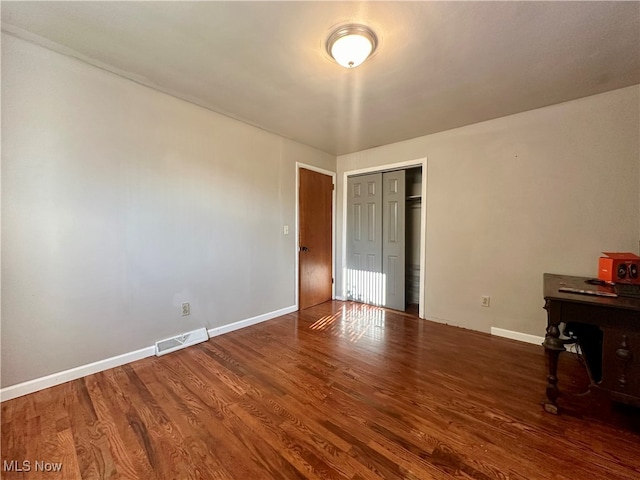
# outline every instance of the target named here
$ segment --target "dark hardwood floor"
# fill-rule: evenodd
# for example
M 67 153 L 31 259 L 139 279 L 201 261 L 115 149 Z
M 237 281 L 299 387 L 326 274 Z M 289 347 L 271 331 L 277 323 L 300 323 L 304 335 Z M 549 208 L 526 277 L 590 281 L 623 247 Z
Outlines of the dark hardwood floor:
M 640 479 L 640 439 L 637 410 L 614 407 L 601 399 L 566 394 L 562 398 L 563 414 L 555 417 L 544 412 L 541 405 L 546 384 L 543 348 L 421 320 L 405 314 L 352 303 L 332 302 L 221 336 L 202 344 L 158 358 L 150 358 L 2 403 L 2 462 L 30 460 L 31 472 L 2 472 L 5 479 L 235 479 L 244 480 L 309 478 L 334 479 L 564 479 Z M 567 393 L 580 393 L 587 384 L 586 375 L 572 354 L 562 354 L 560 362 L 560 385 Z M 35 461 L 62 463 L 62 472 L 35 472 Z

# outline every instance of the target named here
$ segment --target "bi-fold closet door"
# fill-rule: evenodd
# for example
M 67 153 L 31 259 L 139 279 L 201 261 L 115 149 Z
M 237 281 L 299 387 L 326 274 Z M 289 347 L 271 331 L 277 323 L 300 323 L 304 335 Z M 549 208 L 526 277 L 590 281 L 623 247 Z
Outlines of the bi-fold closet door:
M 405 311 L 405 170 L 399 170 L 351 177 L 347 179 L 348 196 L 347 213 L 347 299 Z

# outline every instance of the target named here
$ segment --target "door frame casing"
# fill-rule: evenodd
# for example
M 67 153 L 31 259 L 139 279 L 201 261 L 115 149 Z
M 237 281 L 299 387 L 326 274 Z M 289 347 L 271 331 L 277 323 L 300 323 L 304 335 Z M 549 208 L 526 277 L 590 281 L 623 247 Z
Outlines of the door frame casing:
M 329 170 L 296 161 L 296 191 L 295 214 L 295 282 L 294 296 L 296 309 L 299 309 L 299 285 L 300 287 L 299 277 L 300 273 L 299 268 L 299 259 L 300 239 L 299 235 L 300 221 L 299 217 L 300 211 L 300 169 L 302 168 L 326 175 L 331 177 L 333 186 L 332 197 L 332 210 L 331 215 L 332 231 L 331 240 L 332 244 L 331 248 L 332 254 L 332 280 L 331 293 L 332 299 L 336 298 L 335 292 L 336 264 L 336 188 L 337 173 Z
M 421 195 L 422 199 L 421 218 L 420 247 L 420 291 L 419 317 L 424 319 L 424 311 L 426 283 L 427 274 L 425 269 L 426 259 L 426 223 L 427 185 L 427 156 L 413 160 L 381 165 L 354 170 L 345 171 L 343 174 L 342 203 L 342 226 L 341 245 L 342 261 L 341 298 L 346 299 L 346 278 L 345 274 L 347 267 L 346 249 L 347 241 L 347 205 L 348 199 L 347 178 L 350 176 L 381 172 L 399 169 L 406 169 L 416 167 L 422 167 L 422 174 Z

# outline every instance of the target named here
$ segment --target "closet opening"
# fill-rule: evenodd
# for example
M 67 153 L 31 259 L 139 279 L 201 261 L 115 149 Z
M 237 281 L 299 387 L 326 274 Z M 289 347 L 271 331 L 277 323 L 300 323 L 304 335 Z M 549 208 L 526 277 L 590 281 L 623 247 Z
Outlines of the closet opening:
M 420 257 L 422 210 L 422 167 L 407 169 L 406 174 L 406 203 L 405 214 L 406 218 L 405 253 L 405 285 L 406 311 L 418 316 L 420 303 L 420 282 L 421 276 Z
M 423 222 L 422 201 L 422 166 L 403 167 L 346 176 L 346 265 L 345 291 L 346 299 L 408 312 L 419 316 L 421 312 L 421 278 Z

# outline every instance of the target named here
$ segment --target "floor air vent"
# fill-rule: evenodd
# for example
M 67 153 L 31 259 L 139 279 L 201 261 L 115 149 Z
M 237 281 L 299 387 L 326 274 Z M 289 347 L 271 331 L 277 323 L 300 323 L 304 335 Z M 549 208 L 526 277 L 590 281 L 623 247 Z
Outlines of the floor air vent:
M 155 352 L 156 356 L 159 356 L 208 340 L 208 334 L 206 328 L 203 328 L 196 330 L 156 342 L 155 347 Z

